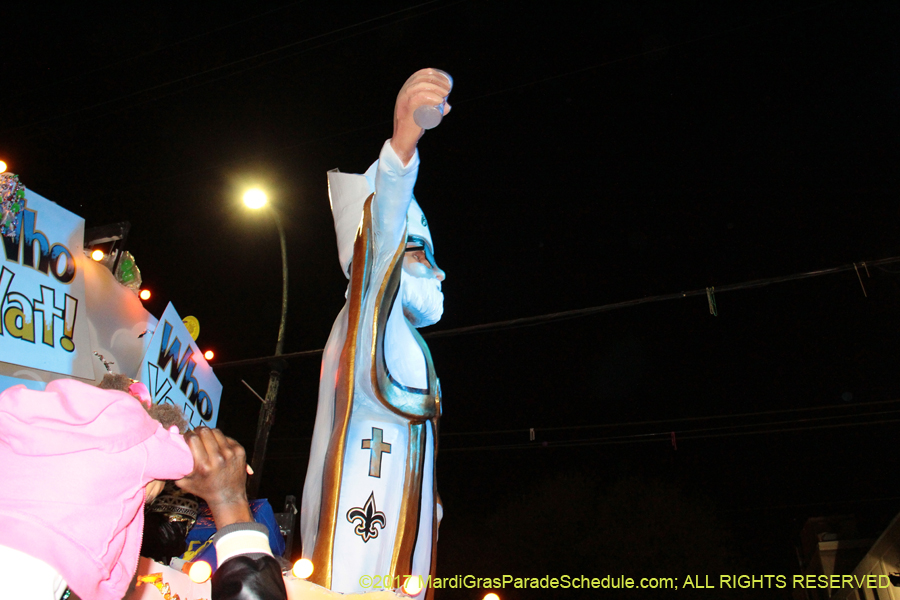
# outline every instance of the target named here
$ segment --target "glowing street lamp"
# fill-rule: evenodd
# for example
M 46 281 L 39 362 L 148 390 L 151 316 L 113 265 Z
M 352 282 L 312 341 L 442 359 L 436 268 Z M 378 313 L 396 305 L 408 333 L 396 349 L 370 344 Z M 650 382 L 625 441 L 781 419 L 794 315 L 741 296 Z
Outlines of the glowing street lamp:
M 214 353 L 212 350 L 208 350 L 204 352 L 204 358 L 209 361 L 213 359 L 214 357 Z
M 151 297 L 151 293 L 150 290 L 146 289 L 142 289 L 139 294 L 139 297 L 143 300 L 147 300 Z
M 95 261 L 99 262 L 103 260 L 105 256 L 105 254 L 102 250 L 98 249 L 94 249 L 91 254 L 91 258 Z
M 244 194 L 243 199 L 244 204 L 249 208 L 254 210 L 259 209 L 266 205 L 268 201 L 267 196 L 263 191 L 257 188 L 249 190 Z
M 251 464 L 253 473 L 250 478 L 248 492 L 251 498 L 257 497 L 262 475 L 269 433 L 274 421 L 274 413 L 281 376 L 285 366 L 284 361 L 279 358 L 282 354 L 284 339 L 288 298 L 288 273 L 286 243 L 283 226 L 278 212 L 269 205 L 269 212 L 272 216 L 279 234 L 282 263 L 282 310 L 274 360 L 270 365 L 271 369 L 267 392 L 260 410 L 258 425 Z M 243 202 L 247 207 L 255 210 L 267 206 L 268 200 L 267 195 L 261 189 L 255 188 L 244 193 Z
M 7 165 L 4 161 L 0 161 L 0 173 L 2 173 L 6 171 L 7 169 Z

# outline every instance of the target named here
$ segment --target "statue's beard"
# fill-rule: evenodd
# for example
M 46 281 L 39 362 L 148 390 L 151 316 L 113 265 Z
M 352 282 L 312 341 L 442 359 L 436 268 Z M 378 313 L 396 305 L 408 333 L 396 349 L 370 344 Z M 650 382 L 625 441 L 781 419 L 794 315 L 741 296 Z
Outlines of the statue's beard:
M 417 328 L 425 327 L 438 322 L 442 316 L 443 308 L 443 295 L 441 291 L 441 282 L 434 278 L 422 278 L 409 275 L 405 270 L 401 270 L 401 283 L 402 305 L 404 314 L 413 326 Z

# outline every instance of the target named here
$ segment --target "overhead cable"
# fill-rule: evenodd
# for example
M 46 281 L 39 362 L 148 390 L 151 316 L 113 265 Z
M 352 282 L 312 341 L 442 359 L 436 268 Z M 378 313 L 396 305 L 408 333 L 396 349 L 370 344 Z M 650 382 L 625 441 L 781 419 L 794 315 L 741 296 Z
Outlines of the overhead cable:
M 77 73 L 59 80 L 50 82 L 28 89 L 19 89 L 15 94 L 4 96 L 7 102 L 47 88 L 52 87 L 91 75 L 130 62 L 155 54 L 164 50 L 184 44 L 215 33 L 235 27 L 285 9 L 301 2 L 292 2 L 224 25 L 166 44 L 143 51 L 135 55 L 118 60 L 81 73 Z
M 667 443 L 671 432 L 664 432 L 662 437 L 650 437 L 634 436 L 627 439 L 617 438 L 597 438 L 581 440 L 569 440 L 473 446 L 469 446 L 450 448 L 441 448 L 439 453 L 494 450 L 516 450 L 616 445 L 653 442 L 658 443 Z M 900 418 L 834 424 L 802 426 L 786 428 L 776 428 L 722 433 L 680 434 L 676 431 L 679 441 L 716 438 L 783 433 L 863 426 L 882 425 L 900 423 Z
M 423 337 L 429 339 L 525 327 L 589 316 L 618 309 L 651 303 L 700 296 L 707 297 L 707 287 L 697 290 L 644 297 L 627 301 L 508 320 L 424 333 Z M 769 285 L 850 271 L 856 271 L 857 265 L 877 267 L 890 264 L 900 263 L 900 257 L 892 257 L 806 272 L 749 281 L 717 287 L 717 293 L 764 287 Z M 283 354 L 278 357 L 270 356 L 225 362 L 216 365 L 216 369 L 263 364 L 278 359 L 285 360 L 320 355 L 324 349 L 316 349 Z
M 655 443 L 668 445 L 671 432 L 667 431 L 653 434 L 583 439 L 579 440 L 541 441 L 487 445 L 448 447 L 441 447 L 438 454 L 475 451 L 526 450 L 530 451 L 563 448 Z M 780 433 L 790 433 L 863 426 L 892 425 L 900 422 L 900 418 L 817 425 L 804 425 L 792 427 L 761 428 L 756 430 L 715 433 L 695 433 L 674 431 L 680 441 L 758 435 L 768 435 Z M 300 452 L 270 455 L 267 459 L 291 459 L 309 455 L 306 449 Z
M 748 418 L 780 414 L 826 410 L 881 406 L 900 402 L 900 398 L 890 400 L 876 401 L 846 405 L 824 405 L 742 413 L 709 415 L 698 416 L 613 423 L 604 423 L 550 427 L 541 427 L 483 431 L 457 432 L 441 432 L 441 438 L 449 436 L 493 435 L 519 433 L 523 434 L 531 431 L 540 432 L 603 428 L 617 428 L 715 420 Z
M 178 83 L 190 80 L 262 57 L 277 53 L 292 47 L 359 27 L 432 4 L 440 0 L 432 0 L 423 3 L 391 12 L 383 15 L 287 44 L 224 64 L 154 85 L 88 106 L 7 129 L 0 133 L 6 134 L 10 132 L 66 118 L 76 114 L 111 104 Z M 256 68 L 353 37 L 443 8 L 465 1 L 459 0 L 451 3 L 347 35 L 338 39 L 325 42 L 229 72 L 221 76 L 195 83 L 186 87 L 133 103 L 127 106 L 119 107 L 92 117 L 96 118 L 112 112 L 129 109 L 145 103 L 159 100 L 165 97 L 235 76 L 248 70 Z M 68 128 L 91 118 L 68 124 Z
M 900 414 L 900 409 L 882 411 L 815 417 L 699 428 L 665 430 L 646 433 L 639 433 L 577 439 L 547 440 L 537 440 L 532 438 L 527 442 L 454 446 L 441 448 L 440 453 L 482 450 L 517 450 L 630 444 L 655 442 L 668 444 L 669 440 L 674 437 L 680 441 L 806 431 L 899 423 L 900 418 L 887 419 L 883 417 Z M 732 417 L 766 415 L 775 412 L 787 412 L 791 410 L 809 410 L 835 408 L 829 405 L 804 409 L 789 409 L 785 411 L 767 411 L 728 416 Z M 283 459 L 296 458 L 308 454 L 305 449 L 300 452 L 279 454 L 269 457 Z M 276 438 L 282 442 L 309 442 L 309 438 Z M 896 400 L 865 403 L 854 407 L 896 403 L 900 400 Z M 577 427 L 543 428 L 541 431 L 556 431 L 577 429 Z M 699 419 L 713 419 L 719 416 L 699 417 Z M 848 419 L 844 422 L 828 423 L 839 419 Z M 637 424 L 656 423 L 653 421 L 637 422 Z M 610 426 L 623 426 L 627 424 L 610 424 Z M 447 434 L 442 433 L 440 438 L 446 438 Z M 515 429 L 516 434 L 524 431 Z M 876 420 L 870 417 L 882 417 Z M 868 420 L 852 420 L 862 418 Z

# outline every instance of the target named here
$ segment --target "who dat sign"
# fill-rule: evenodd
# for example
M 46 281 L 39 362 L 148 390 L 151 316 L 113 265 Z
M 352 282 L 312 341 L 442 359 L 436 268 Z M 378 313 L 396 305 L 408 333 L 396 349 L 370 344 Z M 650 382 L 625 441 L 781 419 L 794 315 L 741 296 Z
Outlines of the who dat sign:
M 79 263 L 84 260 L 83 247 L 84 220 L 27 188 L 25 192 L 25 204 L 13 236 L 3 236 L 1 245 L 6 258 L 0 265 L 0 361 L 18 366 L 87 379 L 94 377 L 86 311 L 84 273 Z
M 212 369 L 191 337 L 174 307 L 169 303 L 156 327 L 141 365 L 141 381 L 149 388 L 154 404 L 169 403 L 181 409 L 192 428 L 200 426 L 215 427 L 218 416 L 222 385 L 215 376 Z

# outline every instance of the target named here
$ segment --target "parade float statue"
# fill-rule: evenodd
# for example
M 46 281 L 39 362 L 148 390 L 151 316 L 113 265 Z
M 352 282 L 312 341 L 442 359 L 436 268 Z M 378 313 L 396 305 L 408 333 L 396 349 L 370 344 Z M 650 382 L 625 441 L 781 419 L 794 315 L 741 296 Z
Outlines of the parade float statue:
M 301 514 L 303 557 L 311 559 L 316 569 L 309 581 L 343 593 L 395 588 L 409 575 L 425 577 L 434 573 L 435 545 L 441 508 L 434 477 L 438 424 L 441 411 L 440 389 L 428 348 L 416 329 L 439 321 L 443 308 L 441 285 L 445 273 L 434 262 L 432 237 L 428 222 L 412 194 L 419 166 L 417 143 L 429 123 L 420 116 L 437 107 L 439 116 L 450 110 L 446 100 L 452 85 L 448 75 L 432 68 L 416 72 L 402 87 L 395 106 L 393 138 L 384 144 L 379 159 L 364 175 L 329 172 L 328 181 L 341 267 L 350 281 L 345 306 L 336 319 L 324 351 L 316 419 Z M 360 578 L 379 574 L 383 584 L 365 588 Z

